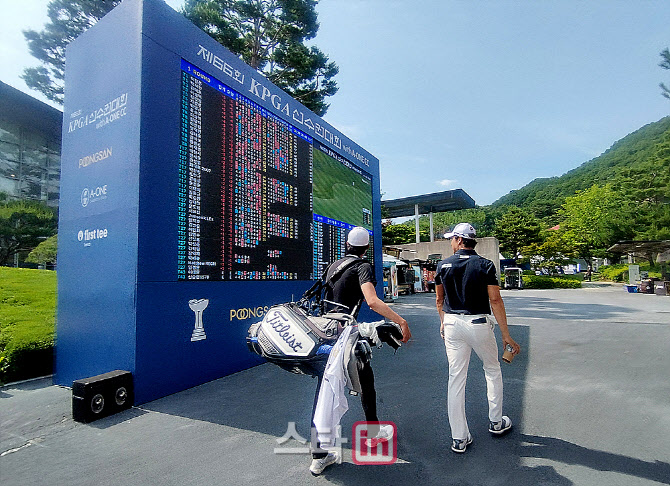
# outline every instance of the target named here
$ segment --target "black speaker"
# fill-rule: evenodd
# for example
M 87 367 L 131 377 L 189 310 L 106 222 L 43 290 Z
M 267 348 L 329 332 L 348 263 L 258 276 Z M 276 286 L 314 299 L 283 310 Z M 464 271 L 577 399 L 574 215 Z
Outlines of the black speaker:
M 73 420 L 80 422 L 87 423 L 132 407 L 134 400 L 132 374 L 127 371 L 116 370 L 100 375 L 74 381 L 72 387 L 72 404 Z

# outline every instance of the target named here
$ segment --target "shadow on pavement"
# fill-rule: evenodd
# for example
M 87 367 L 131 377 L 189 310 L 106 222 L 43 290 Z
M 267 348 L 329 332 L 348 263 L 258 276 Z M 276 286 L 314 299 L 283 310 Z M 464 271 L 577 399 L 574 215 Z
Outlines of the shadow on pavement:
M 609 319 L 630 313 L 630 309 L 623 307 L 593 303 L 558 302 L 554 299 L 518 294 L 510 296 L 504 296 L 509 318 L 517 317 L 528 318 L 562 320 L 596 320 Z
M 493 437 L 489 435 L 485 379 L 479 358 L 473 352 L 467 386 L 466 410 L 474 441 L 465 454 L 452 454 L 446 404 L 447 366 L 444 346 L 439 337 L 439 325 L 433 295 L 410 296 L 394 308 L 410 322 L 414 339 L 395 354 L 388 348 L 376 349 L 373 357 L 380 419 L 394 421 L 398 428 L 398 463 L 388 466 L 359 466 L 346 462 L 325 472 L 324 477 L 333 483 L 347 485 L 392 484 L 463 484 L 572 485 L 572 481 L 560 474 L 550 465 L 529 466 L 523 462 L 524 458 L 537 458 L 584 466 L 599 471 L 610 471 L 670 484 L 670 466 L 663 462 L 650 463 L 633 458 L 585 448 L 559 439 L 521 434 L 529 351 L 532 345 L 529 326 L 510 326 L 510 332 L 525 351 L 510 364 L 502 364 L 505 389 L 504 413 L 510 416 L 517 427 L 504 437 Z M 256 448 L 260 459 L 278 446 L 275 440 L 286 433 L 288 422 L 295 422 L 300 435 L 309 438 L 309 416 L 316 380 L 288 373 L 273 365 L 265 364 L 145 405 L 146 409 L 258 432 L 268 435 Z M 506 299 L 509 314 L 547 318 L 607 318 L 626 311 L 618 306 L 561 304 L 550 299 L 520 296 Z M 350 438 L 352 423 L 364 418 L 358 397 L 349 397 L 349 410 L 342 420 L 343 436 Z M 308 467 L 309 456 L 285 457 L 286 469 Z M 351 457 L 351 444 L 345 443 L 345 457 Z M 499 330 L 495 330 L 500 344 Z
M 32 391 L 41 389 L 53 386 L 52 377 L 48 376 L 15 383 L 10 383 L 1 387 L 0 388 L 0 398 L 8 398 L 12 396 L 11 390 Z
M 344 443 L 345 463 L 326 470 L 323 478 L 313 479 L 307 471 L 309 455 L 276 455 L 274 449 L 293 421 L 299 434 L 307 439 L 316 379 L 290 374 L 273 365 L 264 364 L 146 404 L 84 426 L 72 422 L 68 392 L 55 387 L 46 379 L 0 388 L 0 396 L 15 400 L 2 400 L 4 433 L 10 432 L 5 448 L 20 450 L 3 458 L 21 478 L 34 478 L 38 469 L 27 471 L 25 465 L 33 462 L 18 460 L 25 454 L 38 463 L 47 459 L 61 481 L 49 484 L 66 484 L 72 466 L 58 454 L 50 455 L 47 447 L 26 447 L 26 438 L 41 437 L 43 429 L 59 446 L 86 458 L 106 474 L 107 454 L 91 450 L 87 443 L 110 442 L 115 460 L 138 468 L 131 474 L 147 477 L 175 474 L 171 467 L 206 480 L 201 484 L 249 484 L 240 479 L 254 477 L 257 484 L 288 482 L 292 484 L 332 483 L 350 486 L 378 484 L 401 485 L 570 485 L 574 483 L 550 465 L 536 463 L 547 461 L 624 474 L 627 480 L 647 480 L 670 485 L 670 464 L 661 461 L 649 462 L 631 457 L 582 447 L 561 439 L 524 434 L 524 404 L 528 391 L 529 357 L 532 346 L 530 326 L 510 325 L 510 332 L 524 351 L 510 364 L 503 364 L 504 412 L 517 425 L 505 437 L 492 437 L 488 432 L 488 412 L 485 381 L 480 359 L 473 353 L 467 385 L 466 411 L 474 442 L 463 455 L 450 452 L 451 437 L 446 410 L 447 362 L 432 294 L 407 297 L 394 308 L 409 321 L 414 339 L 394 354 L 388 346 L 374 351 L 373 357 L 380 419 L 394 421 L 398 429 L 398 463 L 388 466 L 358 466 L 351 463 L 351 443 Z M 504 297 L 510 316 L 536 315 L 551 321 L 562 311 L 602 319 L 623 312 L 618 306 L 577 307 L 541 297 L 517 295 Z M 353 422 L 364 419 L 359 398 L 349 396 L 349 409 L 342 421 L 343 437 L 350 439 Z M 152 411 L 202 422 L 167 420 L 146 413 Z M 221 475 L 210 478 L 203 460 L 211 460 Z M 39 394 L 42 409 L 30 406 Z M 132 440 L 132 456 L 123 456 Z M 154 448 L 143 455 L 144 444 Z
M 327 470 L 326 477 L 336 483 L 351 485 L 364 484 L 498 484 L 491 476 L 500 477 L 500 484 L 513 479 L 519 485 L 518 477 L 527 478 L 527 484 L 538 484 L 537 478 L 551 478 L 552 484 L 568 484 L 549 467 L 523 468 L 520 464 L 521 437 L 515 430 L 504 437 L 492 437 L 488 432 L 488 409 L 485 380 L 481 362 L 473 352 L 467 387 L 467 414 L 474 441 L 465 454 L 459 456 L 450 450 L 451 440 L 446 409 L 447 363 L 444 345 L 439 336 L 439 323 L 434 304 L 434 295 L 413 296 L 410 305 L 396 305 L 397 311 L 409 320 L 414 339 L 395 354 L 387 347 L 374 351 L 373 358 L 380 420 L 394 420 L 398 429 L 398 463 L 390 466 L 362 466 L 346 463 Z M 297 433 L 308 439 L 311 405 L 317 381 L 309 377 L 290 374 L 270 364 L 265 364 L 144 405 L 140 408 L 267 434 L 268 438 L 258 449 L 259 455 L 272 454 L 278 438 L 286 434 L 288 422 L 296 422 Z M 504 412 L 517 424 L 522 423 L 525 377 L 528 364 L 529 330 L 526 326 L 510 326 L 511 333 L 526 351 L 515 359 L 511 365 L 504 364 L 505 401 Z M 342 421 L 343 437 L 350 438 L 353 423 L 364 418 L 359 398 L 349 396 L 349 409 Z M 296 459 L 307 468 L 309 456 Z M 350 457 L 351 443 L 343 445 Z
M 600 471 L 613 471 L 670 485 L 670 463 L 660 461 L 650 462 L 617 454 L 585 448 L 561 439 L 555 438 L 521 434 L 520 439 L 528 445 L 521 446 L 521 457 L 542 458 L 573 465 L 579 465 Z

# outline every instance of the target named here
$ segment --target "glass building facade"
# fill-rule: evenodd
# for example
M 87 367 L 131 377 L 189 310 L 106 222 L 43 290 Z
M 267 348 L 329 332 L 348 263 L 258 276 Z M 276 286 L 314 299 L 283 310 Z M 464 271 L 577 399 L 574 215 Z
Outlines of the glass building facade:
M 10 199 L 24 199 L 39 200 L 52 207 L 58 208 L 61 141 L 62 112 L 28 95 L 0 82 L 0 192 L 7 194 Z

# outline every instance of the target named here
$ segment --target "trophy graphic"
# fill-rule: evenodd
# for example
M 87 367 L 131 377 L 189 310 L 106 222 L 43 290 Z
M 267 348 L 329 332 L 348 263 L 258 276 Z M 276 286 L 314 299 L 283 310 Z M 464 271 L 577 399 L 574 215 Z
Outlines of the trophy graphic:
M 193 299 L 189 301 L 189 306 L 191 310 L 195 313 L 195 327 L 192 333 L 191 341 L 197 341 L 206 339 L 206 335 L 204 330 L 203 323 L 202 315 L 204 311 L 207 307 L 209 303 L 209 299 Z

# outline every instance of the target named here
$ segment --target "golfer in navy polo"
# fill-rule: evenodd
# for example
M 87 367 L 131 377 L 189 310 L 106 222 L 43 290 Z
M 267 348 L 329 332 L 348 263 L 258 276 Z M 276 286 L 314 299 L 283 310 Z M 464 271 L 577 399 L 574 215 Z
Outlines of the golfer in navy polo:
M 502 334 L 503 346 L 510 345 L 515 353 L 520 353 L 520 347 L 509 335 L 505 308 L 499 289 L 495 266 L 492 261 L 477 255 L 474 249 L 476 231 L 470 223 L 460 223 L 444 237 L 450 240 L 454 254 L 438 263 L 435 276 L 436 304 L 441 323 L 440 332 L 445 344 L 449 367 L 448 396 L 448 414 L 452 437 L 452 451 L 462 454 L 473 440 L 469 430 L 465 413 L 465 388 L 471 353 L 473 349 L 482 361 L 486 379 L 490 421 L 489 432 L 499 436 L 513 427 L 510 418 L 502 414 L 503 394 L 502 374 L 498 358 L 497 344 L 490 315 L 492 310 Z

